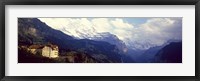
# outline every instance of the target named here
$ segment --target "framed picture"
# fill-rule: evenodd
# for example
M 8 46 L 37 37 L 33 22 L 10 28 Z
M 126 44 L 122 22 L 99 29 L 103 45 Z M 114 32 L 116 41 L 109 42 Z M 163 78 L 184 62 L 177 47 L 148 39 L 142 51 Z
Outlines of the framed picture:
M 38 1 L 12 0 L 1 2 L 1 50 L 0 48 L 1 54 L 1 79 L 6 81 L 10 80 L 14 81 L 21 80 L 69 80 L 69 81 L 76 80 L 107 80 L 129 81 L 136 80 L 136 81 L 147 80 L 158 81 L 163 80 L 186 81 L 199 80 L 199 41 L 199 4 L 200 6 L 199 0 L 150 0 L 108 0 L 110 1 L 102 0 L 83 0 L 52 0 L 48 1 L 44 0 Z

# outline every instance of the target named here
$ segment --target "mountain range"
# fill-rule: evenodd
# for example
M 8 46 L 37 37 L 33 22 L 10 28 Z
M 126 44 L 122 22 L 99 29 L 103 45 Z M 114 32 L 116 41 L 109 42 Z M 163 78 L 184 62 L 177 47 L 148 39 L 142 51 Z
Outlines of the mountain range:
M 182 50 L 181 46 L 177 46 L 177 44 L 175 44 L 181 42 L 179 41 L 174 43 L 175 42 L 169 42 L 169 44 L 161 46 L 152 47 L 150 48 L 148 46 L 144 46 L 144 48 L 149 48 L 149 49 L 145 50 L 135 50 L 131 49 L 121 40 L 115 35 L 108 32 L 104 32 L 100 33 L 95 32 L 95 29 L 89 29 L 79 28 L 81 29 L 71 28 L 75 31 L 68 31 L 71 30 L 66 28 L 58 29 L 54 29 L 50 27 L 45 23 L 36 18 L 18 18 L 18 45 L 23 45 L 42 44 L 51 43 L 59 46 L 59 51 L 62 52 L 61 54 L 65 56 L 65 54 L 72 54 L 77 56 L 75 57 L 81 57 L 86 59 L 90 59 L 93 61 L 86 61 L 88 62 L 112 63 L 119 63 L 126 62 L 124 63 L 145 62 L 180 62 L 180 60 L 178 61 L 166 61 L 166 58 L 170 58 L 174 55 L 170 55 L 173 53 L 177 53 L 174 58 L 181 58 L 180 53 L 182 56 L 182 52 L 174 52 L 176 51 L 180 51 Z M 176 48 L 170 49 L 171 45 L 173 47 L 178 47 Z M 169 55 L 167 51 L 172 51 Z M 134 43 L 131 43 L 132 46 L 134 46 Z M 84 30 L 86 32 L 81 32 Z M 81 62 L 80 60 L 76 62 Z M 85 62 L 86 60 L 81 60 Z M 77 33 L 75 34 L 72 33 Z
M 98 36 L 95 40 L 85 39 L 78 39 L 74 37 L 68 35 L 58 30 L 53 29 L 47 25 L 36 18 L 19 18 L 18 21 L 18 44 L 21 45 L 42 44 L 46 43 L 50 42 L 50 43 L 58 45 L 60 50 L 70 50 L 79 52 L 84 53 L 94 58 L 100 62 L 120 62 L 123 60 L 121 59 L 122 55 L 121 52 L 116 45 L 106 42 L 105 43 L 106 39 L 99 39 Z M 121 40 L 119 44 L 123 44 L 121 42 Z M 95 41 L 96 40 L 98 41 Z M 100 41 L 101 40 L 103 41 Z

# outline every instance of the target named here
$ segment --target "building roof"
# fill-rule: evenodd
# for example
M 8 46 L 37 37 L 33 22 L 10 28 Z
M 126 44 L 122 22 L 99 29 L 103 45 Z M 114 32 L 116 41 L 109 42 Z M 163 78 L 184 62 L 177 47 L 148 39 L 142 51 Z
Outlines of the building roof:
M 52 48 L 54 50 L 59 47 L 56 45 L 48 44 L 46 45 L 33 45 L 29 46 L 29 49 L 41 49 L 45 47 L 46 46 Z
M 29 46 L 29 49 L 41 49 L 45 46 L 41 45 L 33 45 Z
M 57 48 L 59 46 L 55 45 L 49 44 L 44 46 L 48 46 L 52 48 Z

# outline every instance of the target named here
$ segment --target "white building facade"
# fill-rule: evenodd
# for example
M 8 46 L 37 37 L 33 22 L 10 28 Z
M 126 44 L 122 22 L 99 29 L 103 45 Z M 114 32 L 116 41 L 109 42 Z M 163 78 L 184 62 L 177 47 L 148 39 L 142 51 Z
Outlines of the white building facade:
M 55 58 L 58 57 L 58 47 L 56 46 L 44 46 L 42 49 L 42 56 L 51 58 Z
M 33 54 L 38 54 L 44 56 L 44 57 L 55 58 L 59 56 L 58 54 L 59 54 L 58 50 L 59 50 L 57 45 L 32 45 L 28 48 L 28 52 L 29 51 Z

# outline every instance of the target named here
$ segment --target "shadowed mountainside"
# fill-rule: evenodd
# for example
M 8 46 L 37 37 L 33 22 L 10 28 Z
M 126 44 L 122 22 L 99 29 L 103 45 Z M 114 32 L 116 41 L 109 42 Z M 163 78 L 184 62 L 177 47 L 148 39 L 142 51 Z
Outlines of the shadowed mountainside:
M 106 42 L 100 41 L 96 41 L 85 39 L 76 39 L 70 36 L 65 34 L 62 32 L 58 30 L 53 29 L 45 24 L 46 23 L 43 23 L 39 20 L 35 18 L 18 18 L 18 45 L 25 45 L 40 44 L 51 43 L 59 46 L 59 50 L 62 51 L 70 50 L 73 51 L 78 52 L 82 54 L 85 54 L 93 58 L 99 62 L 107 63 L 108 62 L 121 62 L 121 55 L 119 54 L 119 50 L 116 46 Z

